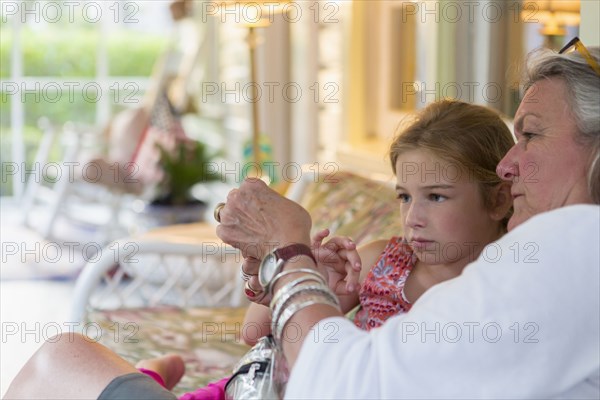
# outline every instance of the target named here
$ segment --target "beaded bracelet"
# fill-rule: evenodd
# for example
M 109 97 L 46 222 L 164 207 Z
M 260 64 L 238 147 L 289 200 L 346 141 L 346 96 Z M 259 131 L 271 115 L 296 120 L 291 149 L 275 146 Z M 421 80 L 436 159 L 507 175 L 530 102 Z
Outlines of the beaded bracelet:
M 300 302 L 296 302 L 285 308 L 276 323 L 275 329 L 272 331 L 274 338 L 277 343 L 281 343 L 281 337 L 286 326 L 291 319 L 295 314 L 303 309 L 313 305 L 322 304 L 331 306 L 340 312 L 340 306 L 338 302 L 332 302 L 329 298 L 322 294 L 316 295 L 305 295 L 305 299 Z

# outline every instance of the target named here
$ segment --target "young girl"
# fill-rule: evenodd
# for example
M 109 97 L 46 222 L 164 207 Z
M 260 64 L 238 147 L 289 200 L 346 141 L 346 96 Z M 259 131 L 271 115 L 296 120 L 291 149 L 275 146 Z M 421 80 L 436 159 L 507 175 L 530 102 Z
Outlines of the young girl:
M 417 114 L 414 119 L 393 142 L 390 149 L 391 164 L 396 178 L 396 188 L 403 228 L 402 236 L 370 243 L 357 249 L 350 238 L 335 237 L 322 245 L 329 232 L 325 229 L 314 236 L 314 252 L 318 262 L 330 271 L 329 284 L 339 297 L 344 313 L 360 306 L 353 319 L 356 325 L 367 330 L 380 326 L 390 317 L 408 311 L 423 293 L 436 284 L 459 276 L 466 265 L 477 258 L 485 246 L 501 237 L 505 232 L 512 203 L 509 184 L 500 180 L 496 173 L 496 166 L 514 143 L 512 135 L 506 125 L 496 113 L 484 107 L 456 101 L 441 101 L 430 105 Z M 264 335 L 269 334 L 269 308 L 253 302 L 247 312 L 245 322 L 264 327 Z M 205 399 L 208 393 L 219 395 L 225 379 L 212 386 L 183 396 L 187 399 Z M 243 337 L 248 344 L 254 344 L 259 337 Z M 373 267 L 361 270 L 362 264 Z

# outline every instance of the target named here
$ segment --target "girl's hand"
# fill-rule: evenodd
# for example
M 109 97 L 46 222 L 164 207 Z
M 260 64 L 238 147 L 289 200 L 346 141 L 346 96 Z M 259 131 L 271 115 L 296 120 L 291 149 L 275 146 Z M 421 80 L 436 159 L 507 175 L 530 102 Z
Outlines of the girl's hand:
M 359 289 L 359 280 L 362 263 L 359 255 L 356 249 L 356 244 L 348 237 L 333 237 L 323 245 L 322 241 L 329 235 L 329 230 L 325 229 L 316 233 L 312 239 L 312 244 L 313 252 L 318 263 L 317 268 L 325 274 L 328 278 L 328 285 L 338 296 L 351 294 Z

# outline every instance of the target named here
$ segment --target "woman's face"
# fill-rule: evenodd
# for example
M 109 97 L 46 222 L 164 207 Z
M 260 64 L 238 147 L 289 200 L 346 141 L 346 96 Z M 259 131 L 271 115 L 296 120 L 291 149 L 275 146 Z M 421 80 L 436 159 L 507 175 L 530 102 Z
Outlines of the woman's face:
M 563 79 L 553 78 L 540 80 L 529 88 L 515 115 L 515 133 L 517 142 L 500 162 L 497 169 L 498 175 L 503 179 L 512 183 L 511 193 L 514 201 L 514 213 L 508 224 L 509 231 L 536 214 L 568 205 L 592 202 L 587 189 L 587 171 L 590 151 L 576 141 L 577 127 L 566 101 L 568 94 Z
M 484 205 L 483 197 L 478 183 L 459 165 L 444 160 L 425 150 L 410 150 L 400 154 L 396 162 L 396 189 L 399 201 L 404 236 L 421 262 L 434 265 L 463 264 L 473 261 L 479 254 L 484 246 L 497 238 L 500 223 Z

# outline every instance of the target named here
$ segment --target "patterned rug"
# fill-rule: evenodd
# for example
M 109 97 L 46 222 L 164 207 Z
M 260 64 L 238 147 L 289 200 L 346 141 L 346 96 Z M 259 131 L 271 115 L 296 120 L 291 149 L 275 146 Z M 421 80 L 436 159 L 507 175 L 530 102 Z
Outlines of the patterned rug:
M 175 308 L 162 307 L 151 309 L 106 311 L 90 313 L 89 320 L 95 322 L 87 324 L 86 334 L 93 338 L 101 335 L 100 342 L 113 350 L 133 364 L 142 359 L 152 358 L 169 353 L 180 354 L 184 359 L 186 366 L 186 372 L 180 383 L 174 388 L 174 393 L 178 395 L 192 391 L 211 382 L 231 375 L 233 367 L 250 348 L 242 342 L 241 336 L 243 320 L 246 308 L 194 308 L 183 310 Z

